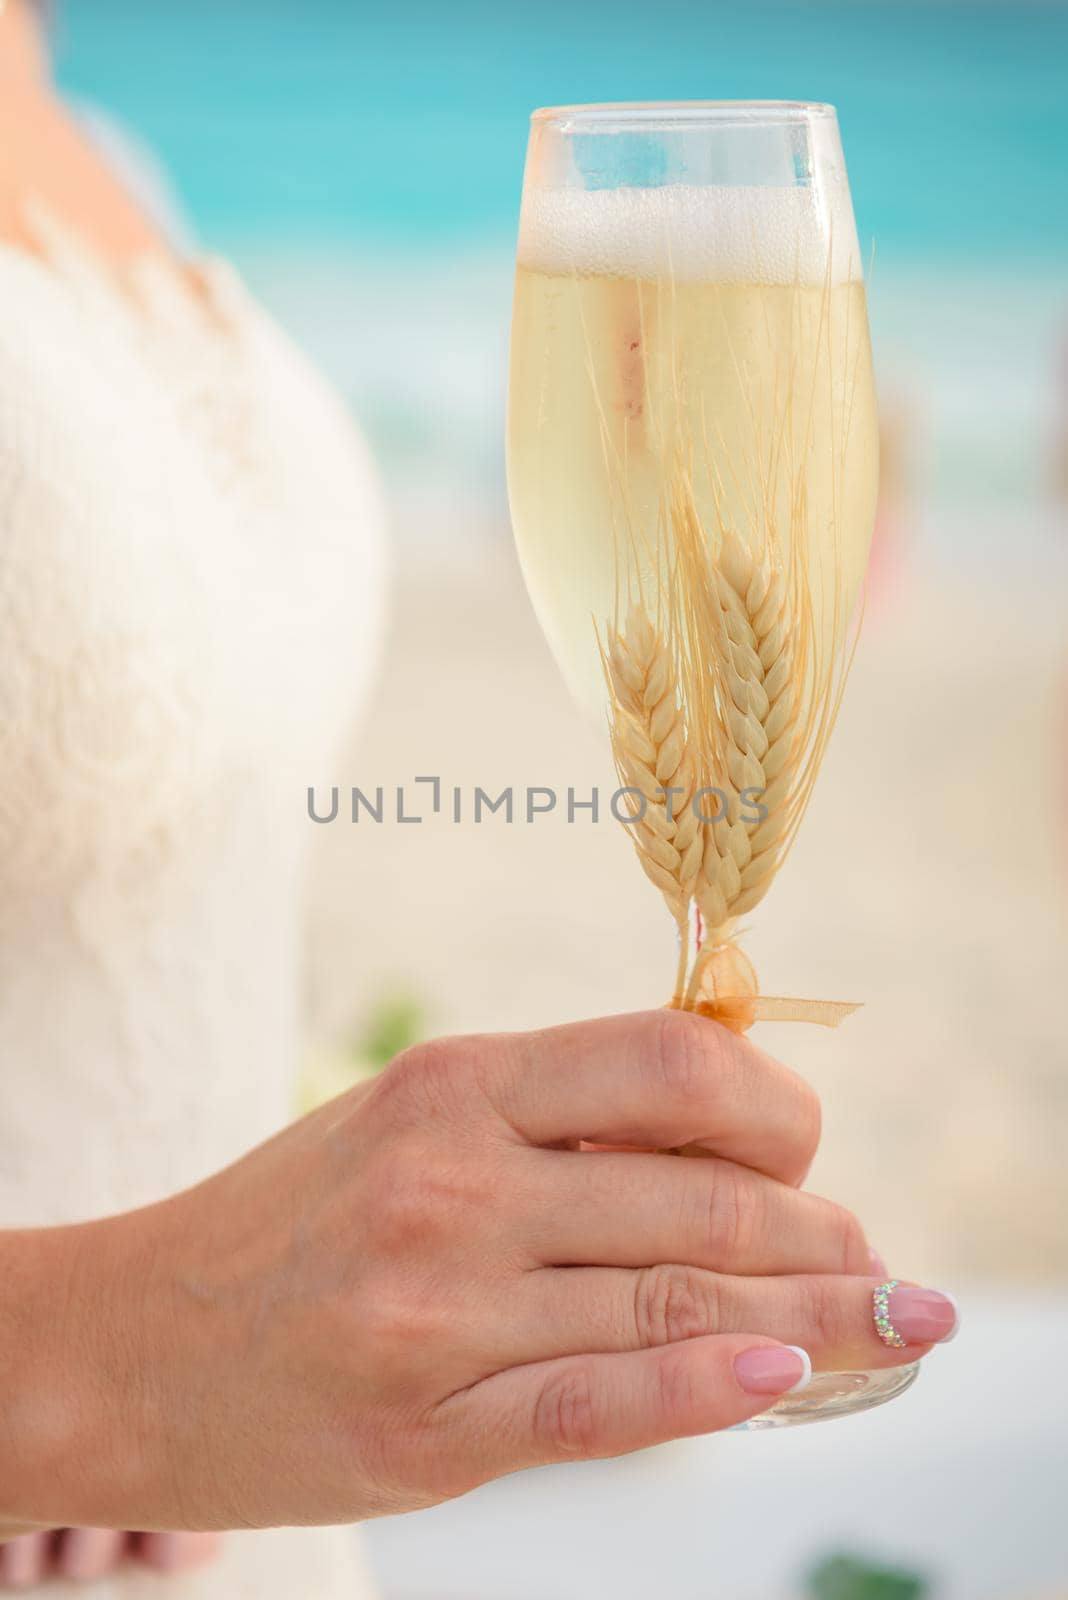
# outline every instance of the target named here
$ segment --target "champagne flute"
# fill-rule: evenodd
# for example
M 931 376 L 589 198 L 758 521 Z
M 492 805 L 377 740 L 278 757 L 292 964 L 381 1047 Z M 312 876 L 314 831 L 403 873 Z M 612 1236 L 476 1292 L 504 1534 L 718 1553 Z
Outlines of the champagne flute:
M 759 1015 L 812 1016 L 803 1002 L 767 1002 L 762 1012 L 751 967 L 738 948 L 738 920 L 764 897 L 800 822 L 841 695 L 872 534 L 878 478 L 878 428 L 862 268 L 834 107 L 781 101 L 571 106 L 533 114 L 522 198 L 511 350 L 508 437 L 509 496 L 519 556 L 536 614 L 571 690 L 609 725 L 621 783 L 638 802 L 631 833 L 644 870 L 661 891 L 679 930 L 674 1004 L 703 1011 L 741 1029 Z M 919 1370 L 915 1363 L 880 1372 L 822 1374 L 749 1425 L 763 1428 L 850 1414 L 902 1393 Z

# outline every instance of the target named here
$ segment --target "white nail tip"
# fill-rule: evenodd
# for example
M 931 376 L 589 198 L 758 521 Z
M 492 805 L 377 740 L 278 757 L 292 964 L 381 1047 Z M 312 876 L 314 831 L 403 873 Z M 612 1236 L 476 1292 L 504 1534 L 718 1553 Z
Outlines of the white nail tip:
M 799 1357 L 803 1365 L 802 1375 L 785 1393 L 794 1393 L 804 1389 L 809 1385 L 812 1377 L 812 1366 L 811 1359 L 807 1351 L 800 1347 L 794 1346 L 786 1346 Z

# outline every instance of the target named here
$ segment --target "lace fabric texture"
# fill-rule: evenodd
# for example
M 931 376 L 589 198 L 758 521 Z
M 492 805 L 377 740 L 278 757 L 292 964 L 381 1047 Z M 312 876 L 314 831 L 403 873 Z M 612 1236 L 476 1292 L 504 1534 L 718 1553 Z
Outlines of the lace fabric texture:
M 205 263 L 192 279 L 160 257 L 141 260 L 120 284 L 47 217 L 36 218 L 42 257 L 0 247 L 0 1226 L 71 1221 L 147 1203 L 215 1171 L 287 1120 L 293 1103 L 306 786 L 331 778 L 330 761 L 368 684 L 381 622 L 384 517 L 376 476 L 362 440 L 342 407 L 223 263 Z M 284 1559 L 257 1568 L 257 1536 L 244 1536 L 219 1567 L 167 1588 L 194 1597 L 360 1595 L 350 1570 L 326 1558 L 337 1545 L 313 1530 L 284 1536 L 318 1550 L 323 1578 L 293 1587 Z M 137 1594 L 132 1576 L 89 1588 L 94 1595 Z M 260 1575 L 241 1588 L 240 1563 Z

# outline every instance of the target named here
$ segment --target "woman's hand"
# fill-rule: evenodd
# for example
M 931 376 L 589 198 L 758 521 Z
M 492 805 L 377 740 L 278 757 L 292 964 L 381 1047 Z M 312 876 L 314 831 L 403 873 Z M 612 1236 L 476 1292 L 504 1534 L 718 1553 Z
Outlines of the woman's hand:
M 929 1293 L 895 1316 L 908 1347 L 887 1349 L 872 1327 L 870 1250 L 859 1223 L 843 1209 L 799 1190 L 818 1143 L 819 1109 L 811 1088 L 746 1041 L 695 1015 L 664 1011 L 517 1035 L 446 1040 L 407 1051 L 380 1079 L 335 1100 L 197 1188 L 147 1210 L 70 1231 L 69 1316 L 87 1332 L 70 1432 L 31 1481 L 4 1486 L 6 1511 L 39 1521 L 201 1529 L 353 1520 L 434 1503 L 521 1467 L 570 1458 L 605 1456 L 733 1425 L 757 1414 L 804 1376 L 803 1347 L 817 1368 L 888 1366 L 915 1359 L 955 1325 L 951 1302 Z M 712 1157 L 694 1161 L 652 1151 L 696 1143 Z M 650 1153 L 581 1150 L 578 1143 L 652 1147 Z M 69 1463 L 94 1457 L 102 1463 L 73 1481 Z

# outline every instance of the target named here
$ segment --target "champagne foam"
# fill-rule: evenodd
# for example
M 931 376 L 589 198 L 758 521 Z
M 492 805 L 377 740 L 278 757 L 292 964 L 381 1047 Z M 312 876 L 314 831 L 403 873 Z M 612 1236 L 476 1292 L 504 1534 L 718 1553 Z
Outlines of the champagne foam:
M 818 190 L 808 186 L 701 186 L 674 184 L 657 187 L 590 190 L 528 186 L 523 198 L 517 258 L 521 266 L 544 272 L 656 278 L 670 275 L 680 281 L 709 281 L 782 285 L 823 285 L 828 281 L 842 283 L 862 279 L 858 240 L 847 188 L 841 184 Z

